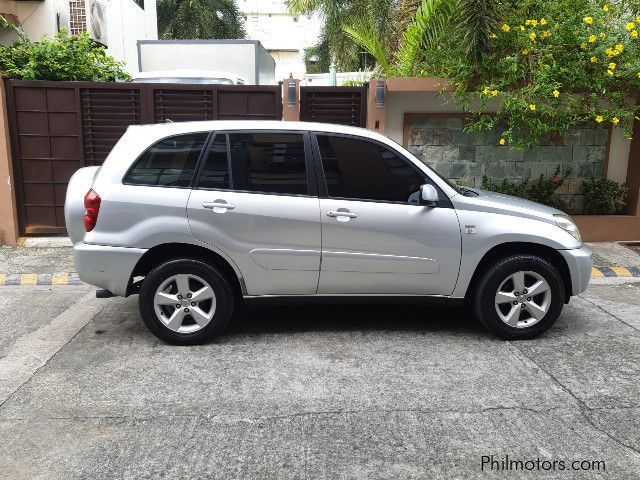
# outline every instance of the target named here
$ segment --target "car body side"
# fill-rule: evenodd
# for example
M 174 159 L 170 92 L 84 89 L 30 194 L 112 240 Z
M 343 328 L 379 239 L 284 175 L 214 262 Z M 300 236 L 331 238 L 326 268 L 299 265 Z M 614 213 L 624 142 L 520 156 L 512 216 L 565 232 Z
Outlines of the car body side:
M 81 279 L 120 296 L 129 295 L 135 273 L 142 273 L 139 267 L 146 254 L 165 245 L 186 246 L 209 252 L 225 265 L 236 277 L 242 296 L 249 297 L 264 294 L 245 278 L 255 274 L 233 254 L 213 239 L 201 240 L 195 235 L 186 209 L 192 192 L 190 187 L 131 186 L 123 184 L 123 177 L 136 159 L 153 143 L 164 138 L 184 133 L 236 131 L 240 129 L 309 132 L 343 133 L 378 142 L 403 156 L 433 181 L 450 201 L 458 220 L 457 237 L 450 242 L 459 245 L 456 268 L 457 274 L 448 292 L 437 294 L 453 299 L 465 298 L 485 258 L 511 250 L 523 253 L 533 249 L 547 257 L 563 275 L 568 297 L 584 291 L 588 283 L 591 267 L 591 250 L 557 226 L 553 216 L 562 212 L 508 196 L 484 195 L 469 197 L 460 194 L 432 172 L 410 153 L 383 135 L 357 128 L 308 123 L 214 121 L 130 127 L 106 159 L 102 167 L 80 169 L 70 181 L 65 211 L 68 230 L 73 243 L 76 265 Z M 76 199 L 85 195 L 90 186 L 102 197 L 99 220 L 94 230 L 86 233 L 82 224 L 83 210 Z M 294 272 L 286 284 L 291 285 L 302 272 Z M 305 294 L 294 290 L 277 292 L 281 295 Z M 269 269 L 264 269 L 262 282 L 269 279 Z M 261 268 L 256 261 L 254 268 Z M 308 197 L 304 201 L 315 201 Z

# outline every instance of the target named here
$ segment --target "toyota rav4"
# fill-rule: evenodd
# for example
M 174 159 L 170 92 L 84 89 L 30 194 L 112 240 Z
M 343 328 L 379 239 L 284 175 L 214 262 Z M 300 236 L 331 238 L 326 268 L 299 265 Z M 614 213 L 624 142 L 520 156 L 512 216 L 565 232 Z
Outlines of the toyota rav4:
M 213 121 L 130 126 L 101 167 L 83 167 L 71 177 L 66 196 L 65 217 L 78 274 L 83 281 L 101 288 L 98 294 L 124 296 L 138 293 L 141 317 L 153 334 L 171 343 L 188 344 L 203 342 L 224 331 L 236 304 L 242 300 L 265 298 L 280 299 L 358 297 L 365 303 L 369 297 L 420 298 L 466 303 L 484 326 L 504 339 L 532 338 L 552 326 L 570 297 L 586 290 L 590 278 L 592 257 L 570 217 L 555 209 L 513 197 L 457 186 L 442 178 L 399 145 L 381 134 L 358 128 L 325 124 L 263 121 Z

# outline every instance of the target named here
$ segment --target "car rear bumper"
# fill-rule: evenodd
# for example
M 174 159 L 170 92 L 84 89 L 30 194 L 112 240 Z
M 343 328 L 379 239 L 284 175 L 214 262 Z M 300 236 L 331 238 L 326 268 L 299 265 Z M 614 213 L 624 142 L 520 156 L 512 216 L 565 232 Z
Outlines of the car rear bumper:
M 128 284 L 132 273 L 137 263 L 147 250 L 143 249 L 96 245 L 79 242 L 74 245 L 73 252 L 75 265 L 79 278 L 84 282 L 108 290 L 118 296 L 126 296 Z
M 588 246 L 583 244 L 580 248 L 567 250 L 558 250 L 562 254 L 568 266 L 571 278 L 572 290 L 571 295 L 577 295 L 583 292 L 587 289 L 591 276 L 593 260 L 592 259 L 592 249 Z

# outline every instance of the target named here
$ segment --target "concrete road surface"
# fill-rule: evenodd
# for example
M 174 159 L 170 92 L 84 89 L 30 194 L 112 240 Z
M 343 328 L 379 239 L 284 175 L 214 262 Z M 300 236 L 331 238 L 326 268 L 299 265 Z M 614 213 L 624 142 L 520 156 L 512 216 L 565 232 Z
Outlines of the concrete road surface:
M 1 287 L 0 296 L 0 479 L 148 478 L 283 479 L 479 479 L 483 478 L 548 479 L 640 479 L 640 284 L 595 285 L 567 306 L 554 329 L 535 341 L 505 342 L 495 339 L 473 323 L 463 311 L 420 306 L 380 305 L 265 307 L 247 308 L 237 316 L 228 334 L 214 343 L 197 347 L 175 347 L 161 343 L 144 328 L 137 312 L 137 298 L 95 299 L 89 287 Z

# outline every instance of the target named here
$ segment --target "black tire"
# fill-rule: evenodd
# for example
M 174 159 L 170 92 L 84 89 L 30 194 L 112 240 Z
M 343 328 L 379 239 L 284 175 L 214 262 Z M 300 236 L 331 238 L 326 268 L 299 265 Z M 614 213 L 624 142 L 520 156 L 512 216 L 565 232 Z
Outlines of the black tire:
M 473 295 L 472 307 L 476 318 L 490 331 L 503 339 L 532 339 L 547 331 L 557 320 L 563 308 L 565 296 L 564 284 L 560 274 L 553 265 L 543 258 L 533 255 L 522 255 L 511 256 L 496 262 L 484 271 L 480 277 Z M 551 297 L 547 311 L 541 319 L 529 326 L 516 327 L 507 324 L 500 317 L 496 309 L 496 295 L 502 283 L 510 276 L 521 271 L 533 272 L 541 276 L 550 287 Z
M 159 265 L 148 274 L 142 283 L 139 294 L 139 309 L 144 323 L 155 336 L 162 340 L 172 344 L 183 345 L 192 345 L 205 343 L 223 332 L 228 324 L 232 314 L 234 305 L 234 294 L 228 280 L 217 270 L 203 261 L 192 259 L 175 259 Z M 207 325 L 196 331 L 187 333 L 179 332 L 170 329 L 157 317 L 153 300 L 157 290 L 163 282 L 173 276 L 180 274 L 196 275 L 207 282 L 215 294 L 215 310 L 213 316 Z

